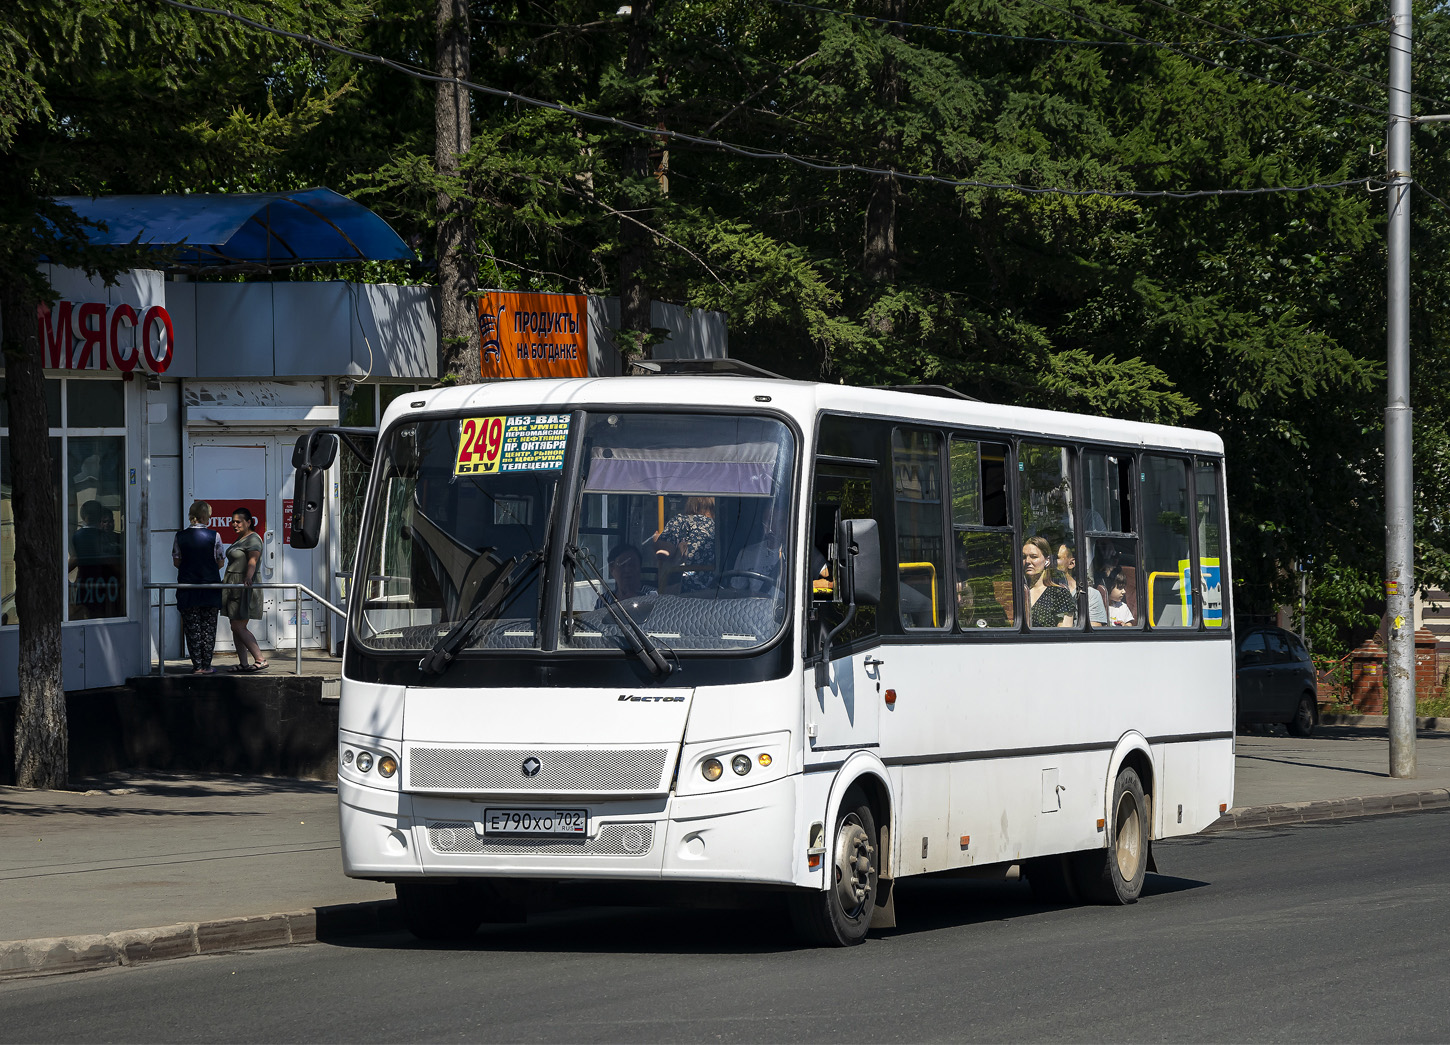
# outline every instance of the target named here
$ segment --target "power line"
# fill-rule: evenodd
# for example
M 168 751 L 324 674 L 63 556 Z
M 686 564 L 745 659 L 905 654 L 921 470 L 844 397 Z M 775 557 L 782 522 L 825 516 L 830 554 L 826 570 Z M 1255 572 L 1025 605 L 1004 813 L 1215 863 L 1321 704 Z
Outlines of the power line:
M 1067 45 L 1113 47 L 1138 47 L 1155 45 L 1134 41 L 1112 40 L 1097 40 L 1057 37 L 1037 37 L 973 30 L 856 14 L 796 0 L 770 0 L 778 5 L 832 15 L 854 21 L 930 31 L 946 34 L 1020 42 L 1049 43 Z M 1382 24 L 1382 22 L 1363 22 L 1321 30 L 1262 37 L 1261 40 L 1281 40 L 1328 35 Z M 1258 42 L 1239 36 L 1229 39 L 1173 42 L 1173 46 L 1191 47 L 1224 45 Z
M 642 124 L 453 77 L 448 77 L 416 68 L 383 57 L 339 45 L 308 34 L 281 29 L 225 10 L 187 3 L 182 0 L 160 0 L 164 4 L 195 13 L 219 16 L 267 33 L 294 40 L 435 83 L 447 83 L 526 106 L 545 109 L 656 138 L 666 138 L 725 151 L 749 159 L 781 160 L 824 173 L 854 173 L 962 188 L 1009 191 L 1032 195 L 1150 199 L 1188 199 L 1294 193 L 1390 184 L 1379 178 L 1365 177 L 1300 185 L 1196 190 L 1076 189 L 962 179 L 853 164 L 831 163 L 789 153 L 738 145 L 727 141 Z
M 1365 83 L 1378 90 L 1386 90 L 1384 83 L 1348 69 L 1315 59 L 1270 42 L 1268 38 L 1252 38 L 1237 33 L 1241 41 L 1253 43 L 1266 49 L 1351 79 Z M 1234 29 L 1171 6 L 1163 0 L 1147 0 L 1151 5 L 1223 32 L 1235 33 Z M 1411 92 L 1411 97 L 1438 105 L 1447 104 L 1442 100 L 1421 95 Z
M 1258 74 L 1212 59 L 1196 55 L 1164 42 L 1149 39 L 1092 18 L 1040 0 L 1028 0 L 1039 6 L 1106 30 L 1118 33 L 1147 45 L 1168 50 L 1190 60 L 1225 70 L 1264 84 L 1280 87 L 1320 100 L 1333 102 L 1339 105 L 1384 117 L 1386 111 L 1336 97 Z

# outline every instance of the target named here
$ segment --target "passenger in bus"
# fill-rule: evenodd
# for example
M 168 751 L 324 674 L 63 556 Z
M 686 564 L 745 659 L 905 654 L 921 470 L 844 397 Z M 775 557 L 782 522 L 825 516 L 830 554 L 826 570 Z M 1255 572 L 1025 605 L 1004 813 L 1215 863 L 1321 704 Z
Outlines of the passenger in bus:
M 1058 547 L 1056 562 L 1062 585 L 1068 589 L 1076 599 L 1079 588 L 1076 578 L 1077 563 L 1075 547 L 1063 541 Z M 1095 625 L 1104 625 L 1110 623 L 1103 595 L 1091 584 L 1087 589 L 1090 622 Z
M 1103 586 L 1107 594 L 1108 619 L 1114 626 L 1132 626 L 1135 622 L 1134 615 L 1126 603 L 1126 582 L 1122 569 L 1115 569 L 1106 576 Z
M 666 567 L 707 566 L 711 568 L 684 571 L 680 576 L 681 592 L 704 590 L 713 584 L 716 553 L 715 498 L 707 496 L 696 496 L 686 499 L 685 511 L 671 519 L 662 530 L 656 532 L 651 539 L 655 547 L 655 560 L 662 581 Z
M 1030 607 L 1030 625 L 1035 628 L 1058 627 L 1072 627 L 1075 617 L 1075 601 L 1073 595 L 1065 588 L 1050 581 L 1052 559 L 1051 546 L 1045 537 L 1033 535 L 1022 546 L 1022 564 L 1027 585 L 1026 592 Z
M 621 600 L 657 594 L 656 589 L 644 584 L 642 573 L 642 557 L 640 551 L 632 544 L 625 543 L 616 546 L 611 552 L 608 561 L 608 572 L 613 585 L 614 594 Z M 606 600 L 602 596 L 596 602 L 596 609 L 605 607 Z

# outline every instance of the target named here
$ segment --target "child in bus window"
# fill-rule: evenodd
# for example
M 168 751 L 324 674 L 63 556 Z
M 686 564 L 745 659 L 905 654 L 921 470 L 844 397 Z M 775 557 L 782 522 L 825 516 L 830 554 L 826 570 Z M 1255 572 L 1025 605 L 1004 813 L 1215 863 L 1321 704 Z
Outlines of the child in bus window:
M 1115 569 L 1107 577 L 1104 585 L 1107 595 L 1109 620 L 1113 625 L 1130 626 L 1134 624 L 1134 615 L 1124 600 L 1126 596 L 1126 584 L 1123 573 L 1120 569 Z

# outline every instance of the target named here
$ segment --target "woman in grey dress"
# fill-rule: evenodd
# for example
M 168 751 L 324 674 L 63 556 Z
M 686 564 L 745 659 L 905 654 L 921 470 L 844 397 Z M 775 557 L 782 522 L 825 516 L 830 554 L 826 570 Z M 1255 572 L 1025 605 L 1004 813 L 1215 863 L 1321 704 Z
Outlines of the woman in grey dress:
M 263 607 L 261 590 L 251 588 L 259 565 L 263 545 L 254 528 L 256 520 L 246 508 L 240 508 L 233 514 L 233 529 L 242 536 L 227 550 L 227 565 L 224 582 L 230 584 L 243 584 L 248 587 L 223 589 L 222 613 L 229 619 L 239 663 L 230 671 L 246 673 L 261 671 L 269 665 L 263 657 L 258 644 L 248 627 L 249 620 L 261 620 Z

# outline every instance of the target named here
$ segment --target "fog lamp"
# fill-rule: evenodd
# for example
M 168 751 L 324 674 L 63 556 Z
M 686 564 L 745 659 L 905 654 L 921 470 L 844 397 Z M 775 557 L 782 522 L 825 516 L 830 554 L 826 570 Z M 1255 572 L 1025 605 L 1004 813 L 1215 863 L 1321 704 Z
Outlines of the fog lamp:
M 345 749 L 342 760 L 345 765 L 353 763 L 354 754 L 351 749 Z
M 732 768 L 737 775 L 745 775 L 751 770 L 752 766 L 750 758 L 746 755 L 742 754 L 737 754 L 732 760 Z
M 360 751 L 356 757 L 356 766 L 359 771 L 365 773 L 371 770 L 374 760 L 372 755 L 366 751 Z
M 723 767 L 720 761 L 714 758 L 709 758 L 702 763 L 702 774 L 707 781 L 717 781 L 721 776 L 723 771 Z
M 397 769 L 397 763 L 394 757 L 390 755 L 383 755 L 378 761 L 378 770 L 381 775 L 386 778 L 393 776 Z

